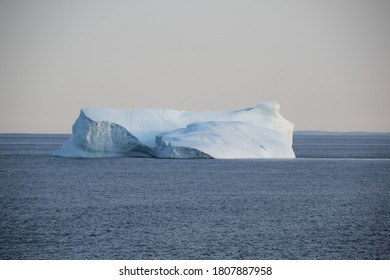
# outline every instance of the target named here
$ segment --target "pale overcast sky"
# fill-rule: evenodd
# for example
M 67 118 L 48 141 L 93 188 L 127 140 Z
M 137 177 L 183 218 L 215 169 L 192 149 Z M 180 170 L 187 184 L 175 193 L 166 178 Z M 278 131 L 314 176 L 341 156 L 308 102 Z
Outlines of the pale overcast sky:
M 276 101 L 280 103 L 282 116 L 295 123 L 296 130 L 364 131 L 390 131 L 390 1 L 302 0 L 271 0 L 267 1 L 255 0 L 126 0 L 65 1 L 53 0 L 0 0 L 0 132 L 69 133 L 81 107 L 110 107 L 115 108 L 156 107 L 198 111 L 236 109 L 251 107 L 264 101 Z

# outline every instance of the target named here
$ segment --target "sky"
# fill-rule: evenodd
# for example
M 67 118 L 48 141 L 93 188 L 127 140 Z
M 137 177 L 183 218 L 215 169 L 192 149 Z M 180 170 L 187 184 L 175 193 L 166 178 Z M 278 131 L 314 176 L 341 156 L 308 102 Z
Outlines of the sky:
M 197 111 L 242 109 L 255 106 L 263 101 L 277 101 L 281 106 L 281 114 L 295 125 L 295 130 L 362 131 L 390 131 L 390 1 L 382 0 L 323 0 L 272 0 L 268 1 L 256 0 L 97 0 L 93 1 L 25 0 L 0 0 L 0 133 L 69 133 L 82 107 L 137 108 L 166 108 Z

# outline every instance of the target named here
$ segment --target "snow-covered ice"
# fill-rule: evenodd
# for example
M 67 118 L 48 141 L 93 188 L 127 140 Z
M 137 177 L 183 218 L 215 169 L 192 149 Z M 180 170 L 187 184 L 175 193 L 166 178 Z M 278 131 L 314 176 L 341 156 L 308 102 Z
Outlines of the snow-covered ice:
M 295 158 L 292 143 L 293 124 L 282 117 L 279 112 L 279 104 L 275 102 L 260 103 L 257 107 L 240 110 L 226 111 L 194 112 L 165 109 L 129 109 L 125 110 L 98 108 L 88 108 L 82 109 L 78 118 L 73 126 L 71 137 L 52 155 L 67 157 L 145 157 L 168 158 L 289 158 Z

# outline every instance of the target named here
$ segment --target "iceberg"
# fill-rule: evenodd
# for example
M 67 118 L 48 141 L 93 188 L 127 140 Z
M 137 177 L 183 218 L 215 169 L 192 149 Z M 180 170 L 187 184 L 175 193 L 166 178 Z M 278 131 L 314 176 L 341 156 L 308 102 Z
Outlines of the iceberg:
M 207 158 L 228 159 L 251 158 L 296 158 L 292 146 L 293 124 L 282 117 L 279 112 L 280 106 L 275 102 L 267 102 L 260 104 L 253 108 L 239 110 L 225 111 L 194 112 L 165 109 L 131 109 L 83 108 L 72 128 L 72 135 L 58 150 L 53 153 L 54 156 L 86 158 L 105 157 L 141 157 L 164 158 Z

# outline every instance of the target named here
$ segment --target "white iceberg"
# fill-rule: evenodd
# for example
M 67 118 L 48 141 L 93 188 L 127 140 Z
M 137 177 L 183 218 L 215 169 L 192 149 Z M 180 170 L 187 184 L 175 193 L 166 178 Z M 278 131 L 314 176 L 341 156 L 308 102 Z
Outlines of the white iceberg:
M 218 158 L 222 159 L 243 158 L 295 158 L 292 144 L 293 124 L 282 117 L 279 112 L 279 104 L 275 102 L 266 102 L 252 108 L 240 110 L 228 111 L 193 112 L 164 109 L 129 109 L 125 110 L 111 109 L 82 109 L 78 118 L 73 126 L 71 137 L 65 142 L 61 148 L 53 153 L 54 156 L 91 158 L 92 157 L 145 157 L 168 158 Z

